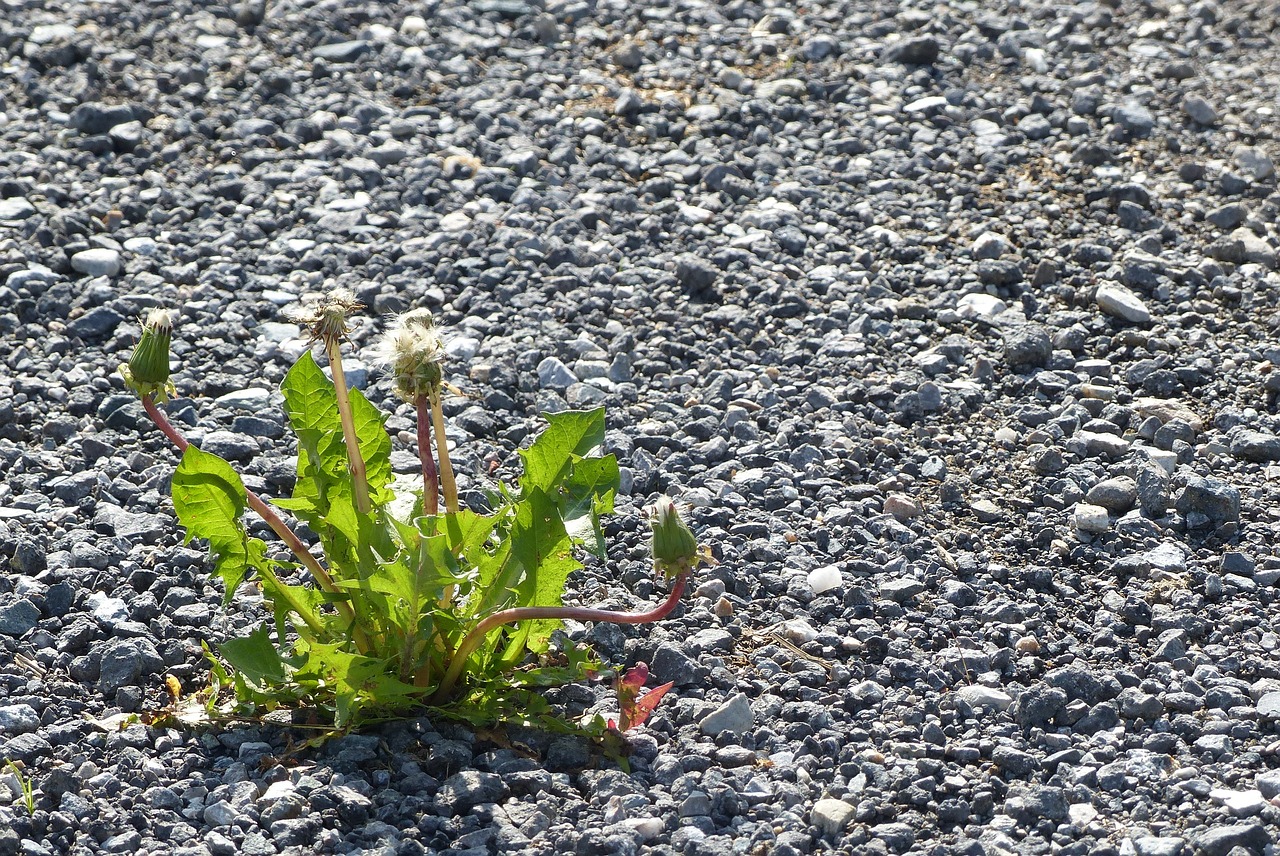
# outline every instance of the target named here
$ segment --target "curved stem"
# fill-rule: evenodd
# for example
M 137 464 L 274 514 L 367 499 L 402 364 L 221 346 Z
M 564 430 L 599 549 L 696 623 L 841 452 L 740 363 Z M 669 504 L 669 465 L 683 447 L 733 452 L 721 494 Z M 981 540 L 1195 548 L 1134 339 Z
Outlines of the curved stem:
M 431 418 L 427 396 L 421 395 L 415 399 L 417 418 L 417 439 L 424 484 L 424 515 L 435 516 L 439 511 L 439 487 L 437 481 L 437 473 L 434 456 L 431 445 Z
M 548 619 L 605 622 L 623 624 L 642 624 L 661 620 L 671 613 L 679 602 L 691 573 L 687 571 L 677 577 L 666 600 L 655 608 L 644 612 L 624 613 L 601 609 L 573 607 L 518 607 L 500 611 L 483 619 L 465 636 L 454 653 L 440 685 L 430 699 L 433 704 L 441 703 L 450 696 L 470 656 L 492 630 L 502 625 L 523 621 Z
M 337 595 L 340 591 L 329 574 L 296 534 L 265 501 L 252 491 L 245 488 L 247 503 L 267 524 L 315 578 L 320 589 Z M 159 429 L 180 452 L 185 452 L 190 443 L 168 419 L 166 414 L 157 407 L 151 395 L 145 393 L 141 398 L 144 409 Z M 350 604 L 344 601 L 335 601 L 335 606 L 346 621 L 355 627 L 355 614 Z M 369 641 L 362 631 L 356 628 L 355 636 L 358 648 L 365 654 L 370 648 Z

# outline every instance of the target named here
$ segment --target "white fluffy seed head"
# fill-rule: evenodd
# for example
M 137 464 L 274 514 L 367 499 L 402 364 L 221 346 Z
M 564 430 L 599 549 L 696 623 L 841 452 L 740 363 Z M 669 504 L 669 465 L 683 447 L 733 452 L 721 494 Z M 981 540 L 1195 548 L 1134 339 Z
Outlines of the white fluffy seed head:
M 417 309 L 400 315 L 377 345 L 376 356 L 378 361 L 390 367 L 395 380 L 397 394 L 411 403 L 423 396 L 431 396 L 438 393 L 443 378 L 442 363 L 445 355 L 442 342 L 434 324 L 434 320 L 429 310 Z

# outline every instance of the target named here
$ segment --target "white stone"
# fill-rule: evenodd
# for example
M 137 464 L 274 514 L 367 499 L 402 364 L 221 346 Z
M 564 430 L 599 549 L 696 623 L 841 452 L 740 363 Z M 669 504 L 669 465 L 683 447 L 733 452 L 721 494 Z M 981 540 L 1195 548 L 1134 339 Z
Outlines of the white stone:
M 990 707 L 1002 712 L 1007 709 L 1013 704 L 1013 699 L 1008 693 L 995 688 L 978 685 L 968 685 L 956 690 L 955 695 L 970 705 L 976 707 Z
M 444 343 L 444 349 L 447 355 L 456 360 L 463 361 L 472 359 L 478 354 L 481 343 L 479 339 L 471 336 L 459 335 L 447 339 Z
M 1261 181 L 1271 176 L 1274 172 L 1274 163 L 1265 151 L 1259 147 L 1242 146 L 1236 149 L 1234 159 L 1237 166 L 1251 178 L 1256 181 Z
M 730 732 L 741 735 L 749 732 L 754 723 L 754 717 L 749 702 L 744 694 L 738 692 L 722 705 L 701 720 L 699 727 L 704 735 L 715 736 L 725 732 Z
M 461 211 L 454 211 L 442 217 L 439 224 L 439 228 L 445 232 L 459 232 L 465 230 L 471 223 L 471 218 L 465 213 Z
M 1023 53 L 1023 58 L 1027 65 L 1034 71 L 1041 74 L 1046 73 L 1049 69 L 1049 65 L 1046 56 L 1045 50 L 1040 48 L 1027 48 Z
M 770 99 L 781 97 L 803 98 L 807 93 L 807 88 L 803 80 L 792 78 L 784 78 L 759 84 L 756 93 L 761 99 Z
M 150 237 L 142 236 L 127 239 L 123 243 L 123 248 L 133 254 L 154 257 L 160 254 L 161 250 L 160 244 Z
M 956 306 L 956 311 L 962 318 L 992 318 L 1004 312 L 1008 308 L 1006 303 L 997 297 L 983 293 L 973 293 L 962 296 Z
M 844 831 L 855 812 L 855 807 L 841 800 L 826 798 L 816 801 L 811 811 L 810 820 L 813 825 L 819 827 L 825 835 L 838 835 Z
M 94 618 L 102 624 L 113 625 L 129 620 L 129 614 L 126 604 L 122 599 L 110 597 L 101 592 L 92 592 L 87 599 L 87 603 Z
M 1075 509 L 1073 517 L 1074 524 L 1079 531 L 1096 534 L 1107 532 L 1111 526 L 1107 510 L 1103 507 L 1080 502 Z
M 291 795 L 298 790 L 293 783 L 288 781 L 288 778 L 281 782 L 271 782 L 264 792 L 257 800 L 263 804 L 267 804 Z
M 679 211 L 681 216 L 686 220 L 692 223 L 699 224 L 705 224 L 710 222 L 714 218 L 715 214 L 710 210 L 699 206 L 686 204 L 680 206 Z
M 787 640 L 799 645 L 803 645 L 816 639 L 818 632 L 813 626 L 803 619 L 797 618 L 783 622 L 780 628 L 782 634 Z
M 24 219 L 37 212 L 35 208 L 27 199 L 20 197 L 14 197 L 6 199 L 0 199 L 0 220 L 15 220 Z
M 1227 808 L 1229 813 L 1235 817 L 1249 817 L 1260 813 L 1269 803 L 1258 790 L 1241 791 L 1226 789 L 1212 789 L 1209 794 L 1210 800 Z
M 1005 237 L 994 232 L 989 231 L 981 234 L 974 242 L 971 252 L 975 259 L 994 259 L 1011 252 L 1013 248 L 1011 244 Z
M 1097 818 L 1098 812 L 1090 803 L 1076 803 L 1070 805 L 1068 809 L 1068 817 L 1072 824 L 1079 828 L 1083 828 L 1087 826 Z
M 633 833 L 642 841 L 648 841 L 660 835 L 665 827 L 663 821 L 657 818 L 646 817 L 644 818 L 628 818 L 618 822 L 618 826 Z
M 422 33 L 427 30 L 427 23 L 424 17 L 417 15 L 408 15 L 403 20 L 400 26 L 400 31 L 407 35 L 414 35 Z
M 203 817 L 205 822 L 214 827 L 229 826 L 239 819 L 240 813 L 225 800 L 220 800 L 204 808 Z
M 1257 701 L 1256 706 L 1259 716 L 1271 719 L 1280 719 L 1280 691 L 1271 691 L 1263 694 Z
M 121 255 L 119 251 L 105 248 L 93 248 L 73 254 L 70 260 L 71 267 L 75 270 L 93 277 L 104 276 L 115 276 L 121 270 Z
M 808 583 L 814 594 L 820 594 L 839 587 L 843 583 L 839 569 L 833 565 L 829 565 L 812 570 L 808 575 Z
M 1146 323 L 1150 321 L 1150 313 L 1145 304 L 1138 296 L 1128 289 L 1115 283 L 1104 283 L 1098 287 L 1095 296 L 1095 302 L 1104 313 L 1134 323 Z
M 301 330 L 298 324 L 279 322 L 261 322 L 257 328 L 260 336 L 266 341 L 279 344 L 301 337 Z
M 907 112 L 927 112 L 933 110 L 947 107 L 949 103 L 945 97 L 941 96 L 926 96 L 915 100 L 905 105 L 903 109 Z
M 1182 548 L 1171 542 L 1165 542 L 1146 552 L 1143 556 L 1155 570 L 1172 573 L 1184 573 L 1187 569 L 1186 556 Z

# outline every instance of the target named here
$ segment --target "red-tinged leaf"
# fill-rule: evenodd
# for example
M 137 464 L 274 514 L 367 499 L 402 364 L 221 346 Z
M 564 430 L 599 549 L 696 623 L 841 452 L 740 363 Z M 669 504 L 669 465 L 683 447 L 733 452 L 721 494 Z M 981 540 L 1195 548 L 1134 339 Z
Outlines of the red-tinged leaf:
M 649 676 L 647 663 L 639 662 L 614 682 L 618 697 L 620 716 L 619 730 L 624 732 L 643 723 L 656 707 L 665 693 L 674 686 L 672 681 L 652 690 L 641 698 L 640 693 Z
M 645 695 L 634 702 L 632 711 L 628 714 L 623 714 L 623 731 L 643 724 L 656 707 L 664 695 L 674 686 L 674 682 L 668 682 L 655 688 Z
M 634 694 L 638 692 L 648 680 L 649 670 L 646 663 L 642 662 L 638 662 L 633 668 L 627 671 L 619 681 L 620 686 L 625 684 Z

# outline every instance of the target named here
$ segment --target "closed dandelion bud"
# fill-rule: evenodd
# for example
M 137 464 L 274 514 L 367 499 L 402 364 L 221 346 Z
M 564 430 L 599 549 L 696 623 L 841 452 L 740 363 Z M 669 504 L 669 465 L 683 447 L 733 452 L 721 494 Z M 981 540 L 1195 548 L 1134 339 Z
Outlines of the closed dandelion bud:
M 699 555 L 697 539 L 680 516 L 673 501 L 665 496 L 659 498 L 652 507 L 651 521 L 653 530 L 652 547 L 655 566 L 670 576 L 691 570 Z
M 155 309 L 148 313 L 142 324 L 142 335 L 132 354 L 128 363 L 120 368 L 127 385 L 140 395 L 150 395 L 163 402 L 171 388 L 169 367 L 172 320 L 169 310 Z

